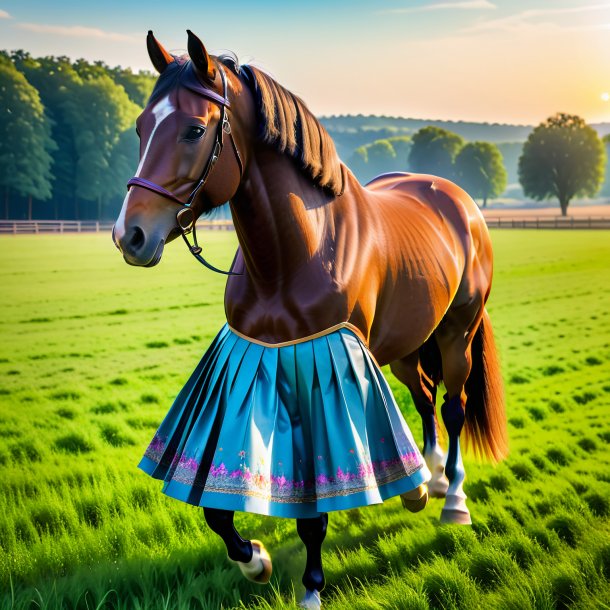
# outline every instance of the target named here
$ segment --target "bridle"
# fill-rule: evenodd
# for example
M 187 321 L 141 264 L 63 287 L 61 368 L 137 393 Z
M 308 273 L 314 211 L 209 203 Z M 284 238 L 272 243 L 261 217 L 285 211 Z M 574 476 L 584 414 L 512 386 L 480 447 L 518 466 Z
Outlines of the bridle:
M 228 134 L 239 166 L 240 180 L 243 174 L 243 165 L 239 152 L 235 143 L 226 109 L 231 107 L 227 95 L 227 81 L 223 70 L 219 67 L 223 89 L 222 97 L 214 91 L 205 87 L 194 77 L 187 81 L 182 83 L 186 88 L 218 105 L 220 109 L 220 118 L 216 128 L 214 146 L 198 180 L 185 202 L 179 199 L 175 194 L 163 187 L 147 179 L 136 176 L 132 177 L 127 183 L 127 188 L 137 186 L 154 192 L 182 206 L 175 217 L 183 238 L 189 250 L 197 260 L 210 270 L 227 275 L 242 275 L 231 271 L 222 271 L 206 261 L 201 254 L 202 250 L 198 243 L 195 224 L 196 218 L 192 205 L 198 192 L 205 184 L 223 149 L 224 134 Z M 190 244 L 187 235 L 192 232 L 194 244 Z

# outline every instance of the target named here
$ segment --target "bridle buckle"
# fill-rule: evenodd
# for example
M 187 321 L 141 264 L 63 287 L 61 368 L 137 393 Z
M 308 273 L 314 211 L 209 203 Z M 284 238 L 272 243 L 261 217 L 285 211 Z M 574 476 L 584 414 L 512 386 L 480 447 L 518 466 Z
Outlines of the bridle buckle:
M 183 209 L 179 210 L 176 216 L 177 222 L 179 227 L 183 233 L 187 234 L 191 232 L 193 228 L 195 219 L 193 210 L 189 207 L 184 207 Z

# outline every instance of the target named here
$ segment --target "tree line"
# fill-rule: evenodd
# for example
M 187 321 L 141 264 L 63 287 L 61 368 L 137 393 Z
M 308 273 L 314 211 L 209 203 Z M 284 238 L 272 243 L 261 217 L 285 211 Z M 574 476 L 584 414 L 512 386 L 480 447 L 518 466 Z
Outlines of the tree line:
M 401 171 L 432 174 L 455 181 L 486 207 L 488 199 L 500 196 L 507 188 L 507 171 L 501 145 L 505 155 L 513 155 L 515 146 L 510 143 L 499 145 L 482 141 L 466 142 L 460 135 L 436 126 L 425 126 L 412 135 L 380 139 L 356 149 L 348 163 L 360 180 L 367 182 L 382 172 Z M 516 165 L 518 179 L 525 195 L 536 200 L 556 199 L 559 203 L 562 214 L 566 216 L 569 203 L 574 197 L 592 197 L 597 194 L 610 195 L 610 136 L 600 139 L 596 131 L 578 116 L 559 113 L 548 118 L 533 130 L 524 144 L 519 144 L 520 151 Z
M 130 69 L 111 68 L 102 62 L 71 61 L 66 57 L 49 57 L 35 58 L 23 51 L 8 53 L 1 51 L 0 56 L 0 184 L 5 218 L 33 218 L 94 219 L 113 218 L 124 196 L 126 182 L 133 173 L 138 156 L 139 143 L 134 128 L 135 119 L 145 104 L 155 81 L 155 76 L 148 73 L 132 73 Z
M 157 77 L 149 72 L 133 73 L 130 69 L 112 68 L 102 62 L 72 61 L 66 57 L 33 57 L 25 51 L 0 52 L 0 184 L 5 218 L 115 219 L 125 192 L 125 183 L 133 173 L 138 157 L 138 140 L 134 127 L 135 119 L 145 105 Z M 539 199 L 556 198 L 564 215 L 571 199 L 577 196 L 594 196 L 600 189 L 605 171 L 608 178 L 600 194 L 610 196 L 610 135 L 602 142 L 593 128 L 575 115 L 556 114 L 532 130 L 525 144 L 476 141 L 466 142 L 462 136 L 438 126 L 424 126 L 411 135 L 403 134 L 381 138 L 356 148 L 348 159 L 348 165 L 363 183 L 384 172 L 405 171 L 433 174 L 454 180 L 485 206 L 488 200 L 498 196 L 507 188 L 507 160 L 511 176 L 518 179 L 526 196 Z M 329 131 L 345 130 L 340 120 L 330 117 Z M 379 133 L 380 125 L 374 124 L 373 133 Z M 384 117 L 367 117 L 379 121 Z

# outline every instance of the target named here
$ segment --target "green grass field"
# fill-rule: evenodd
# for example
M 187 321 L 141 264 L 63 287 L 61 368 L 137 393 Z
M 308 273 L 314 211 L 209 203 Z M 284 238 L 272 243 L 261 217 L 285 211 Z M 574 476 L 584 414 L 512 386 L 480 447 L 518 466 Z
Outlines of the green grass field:
M 161 486 L 135 467 L 173 399 L 224 320 L 223 278 L 202 269 L 180 243 L 170 245 L 157 269 L 136 269 L 125 265 L 107 235 L 2 237 L 0 241 L 0 608 L 99 609 L 290 608 L 300 596 L 304 553 L 292 521 L 241 514 L 236 521 L 243 535 L 264 539 L 275 560 L 272 587 L 262 588 L 248 584 L 227 560 L 223 545 L 204 523 L 202 511 L 161 495 Z M 468 495 L 473 527 L 438 526 L 442 501 L 433 499 L 422 514 L 405 513 L 396 497 L 381 506 L 332 514 L 323 557 L 328 585 L 323 595 L 326 609 L 524 608 L 610 608 L 610 233 L 606 232 L 541 232 L 495 231 L 496 273 L 489 307 L 501 353 L 507 395 L 511 456 L 497 467 L 466 460 Z M 236 243 L 233 233 L 204 233 L 208 258 L 222 268 L 230 264 Z M 417 438 L 421 438 L 420 422 L 406 390 L 392 379 L 394 393 Z

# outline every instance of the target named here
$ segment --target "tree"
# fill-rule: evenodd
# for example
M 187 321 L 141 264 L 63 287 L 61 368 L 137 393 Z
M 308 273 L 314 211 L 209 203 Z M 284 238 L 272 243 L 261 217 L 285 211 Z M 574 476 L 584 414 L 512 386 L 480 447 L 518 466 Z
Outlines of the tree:
M 606 157 L 604 147 L 595 130 L 588 126 L 580 116 L 558 113 L 537 126 L 530 134 L 523 148 L 523 152 L 519 160 L 519 178 L 525 194 L 537 200 L 555 197 L 559 200 L 562 216 L 566 216 L 568 204 L 574 196 L 593 196 L 598 190 L 603 180 Z
M 99 76 L 94 76 L 84 81 L 78 91 L 65 105 L 71 117 L 71 125 L 77 154 L 76 177 L 76 192 L 79 197 L 97 203 L 97 218 L 101 216 L 103 206 L 109 197 L 124 189 L 124 182 L 120 185 L 113 181 L 116 175 L 111 166 L 114 148 L 120 143 L 122 133 L 132 129 L 140 109 L 128 97 L 123 87 L 116 83 L 106 74 Z
M 32 199 L 47 200 L 51 195 L 51 153 L 56 147 L 51 137 L 51 126 L 37 91 L 15 67 L 6 55 L 1 55 L 0 60 L 0 183 L 5 189 L 5 217 L 9 216 L 9 198 L 11 189 L 28 199 L 28 219 L 32 218 Z
M 410 136 L 394 136 L 393 137 L 377 140 L 371 143 L 357 148 L 349 159 L 348 164 L 361 182 L 365 183 L 381 174 L 396 171 L 406 171 L 408 153 L 410 146 Z
M 487 207 L 487 199 L 499 195 L 505 190 L 507 183 L 507 174 L 500 151 L 496 145 L 486 142 L 472 142 L 465 145 L 458 154 L 455 160 L 455 177 L 457 182 L 474 197 L 483 199 L 483 207 Z
M 459 135 L 437 127 L 429 126 L 417 131 L 412 138 L 412 144 L 408 160 L 409 171 L 431 174 L 452 179 L 454 174 L 453 164 L 458 153 L 464 145 L 464 141 Z
M 610 196 L 610 134 L 604 136 L 603 141 L 605 147 L 606 155 L 605 181 L 602 187 L 600 194 L 604 196 Z
M 52 122 L 52 137 L 57 146 L 53 153 L 53 164 L 52 169 L 54 177 L 53 190 L 54 216 L 66 217 L 72 215 L 79 219 L 79 204 L 76 192 L 76 176 L 77 154 L 71 125 L 73 120 L 69 110 L 69 101 L 78 94 L 82 81 L 67 57 L 54 57 L 32 58 L 27 52 L 15 51 L 10 55 L 16 67 L 38 91 L 42 102 Z
M 394 149 L 395 155 L 395 167 L 392 168 L 392 171 L 406 171 L 408 163 L 408 159 L 412 144 L 410 136 L 401 135 L 403 136 L 393 136 L 387 139 Z
M 118 67 L 110 70 L 110 75 L 116 83 L 123 86 L 130 99 L 140 107 L 145 107 L 148 99 L 156 82 L 158 75 L 145 71 L 134 74 L 129 68 L 123 69 Z

